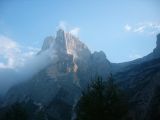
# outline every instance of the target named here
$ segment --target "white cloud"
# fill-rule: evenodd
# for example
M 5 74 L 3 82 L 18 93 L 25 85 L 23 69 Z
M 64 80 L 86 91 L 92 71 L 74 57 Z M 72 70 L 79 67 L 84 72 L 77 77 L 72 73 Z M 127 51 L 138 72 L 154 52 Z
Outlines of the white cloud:
M 145 26 L 141 26 L 136 28 L 135 27 L 134 32 L 138 32 L 139 33 L 144 32 L 144 29 L 147 27 Z
M 128 24 L 124 26 L 125 30 L 128 32 L 140 33 L 144 33 L 150 35 L 154 35 L 160 32 L 160 22 L 142 22 L 144 23 L 140 23 L 133 25 L 132 26 L 132 27 L 129 25 Z
M 61 29 L 62 29 L 66 31 L 68 27 L 68 24 L 64 21 L 60 21 L 58 27 L 56 28 Z
M 5 36 L 1 35 L 0 36 L 0 55 L 1 57 L 6 59 L 7 60 L 6 63 L 2 63 L 2 61 L 0 67 L 6 68 L 10 67 L 8 68 L 12 68 L 14 67 L 15 59 L 16 59 L 18 54 L 21 52 L 19 48 L 19 45 L 15 42 L 9 38 Z
M 130 53 L 129 58 L 130 60 L 134 60 L 142 57 L 142 55 L 135 53 L 131 54 Z
M 78 37 L 80 29 L 81 28 L 75 27 L 77 28 L 74 28 L 71 30 L 70 31 L 71 34 L 77 37 Z
M 31 57 L 39 51 L 39 49 L 38 48 L 26 47 L 26 51 L 23 51 L 24 47 L 23 47 L 16 42 L 10 38 L 3 35 L 0 35 L 0 59 L 1 57 L 0 62 L 0 68 L 10 68 L 14 69 L 15 68 L 23 65 L 25 61 L 26 60 Z M 2 58 L 6 60 L 4 61 L 2 61 Z
M 132 28 L 130 25 L 126 24 L 124 28 L 125 28 L 126 31 L 130 31 Z
M 80 30 L 80 28 L 79 27 L 75 27 L 71 25 L 64 21 L 60 21 L 58 27 L 57 25 L 57 29 L 62 29 L 67 32 L 68 32 L 77 37 L 78 37 Z
M 36 55 L 36 53 L 41 49 L 28 46 L 26 47 L 20 45 L 16 42 L 10 38 L 2 35 L 0 35 L 0 94 L 4 94 L 10 87 L 23 81 L 28 80 L 34 75 L 41 70 L 51 63 L 57 62 L 58 59 L 56 53 L 52 50 L 48 50 L 41 52 L 41 54 Z

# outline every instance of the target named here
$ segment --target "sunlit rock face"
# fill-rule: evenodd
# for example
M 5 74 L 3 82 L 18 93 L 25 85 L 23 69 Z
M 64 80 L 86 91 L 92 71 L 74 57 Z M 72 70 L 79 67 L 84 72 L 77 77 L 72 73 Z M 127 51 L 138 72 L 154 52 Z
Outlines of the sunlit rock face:
M 80 59 L 84 58 L 89 59 L 89 58 L 91 55 L 91 53 L 87 46 L 83 43 L 77 38 L 71 34 L 70 33 L 66 33 L 66 42 L 67 52 L 68 54 L 72 54 L 73 55 L 75 59 Z
M 54 40 L 53 37 L 48 37 L 49 39 L 45 40 L 43 46 L 47 46 L 41 48 L 48 48 L 46 49 L 42 49 L 41 52 L 42 52 L 45 50 L 49 50 L 50 52 L 50 53 L 54 51 L 54 52 L 58 58 L 58 62 L 55 64 L 48 70 L 49 76 L 54 77 L 58 75 L 69 73 L 71 72 L 74 73 L 74 77 L 73 81 L 76 81 L 77 85 L 79 80 L 78 74 L 80 77 L 81 75 L 79 74 L 83 74 L 89 71 L 92 59 L 91 56 L 92 56 L 90 51 L 87 46 L 83 43 L 76 37 L 71 34 L 72 33 L 66 33 L 61 29 L 57 31 L 56 37 Z M 86 75 L 89 76 L 87 75 L 91 76 L 91 74 Z M 47 41 L 48 40 L 48 43 L 46 43 Z M 87 76 L 86 78 L 88 78 Z
M 72 33 L 66 33 L 61 29 L 57 31 L 56 37 L 55 39 L 52 37 L 51 36 L 46 38 L 44 41 L 43 46 L 41 52 L 46 51 L 44 50 L 49 50 L 51 54 L 53 51 L 61 62 L 62 61 L 68 59 L 73 62 L 73 68 L 66 68 L 70 70 L 67 71 L 72 71 L 77 72 L 79 68 L 80 69 L 84 69 L 84 70 L 88 69 L 88 62 L 90 62 L 91 57 L 91 53 L 87 46 L 83 43 L 76 37 L 71 34 Z M 67 64 L 66 65 L 69 67 Z

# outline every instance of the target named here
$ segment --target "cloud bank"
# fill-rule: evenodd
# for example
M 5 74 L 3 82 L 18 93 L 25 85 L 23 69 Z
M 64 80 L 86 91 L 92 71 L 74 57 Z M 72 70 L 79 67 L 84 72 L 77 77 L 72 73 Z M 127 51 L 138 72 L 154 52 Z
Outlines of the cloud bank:
M 24 47 L 19 44 L 10 38 L 6 36 L 0 35 L 0 68 L 8 68 L 17 69 L 15 68 L 20 67 L 24 65 L 25 61 L 26 60 L 30 58 L 37 53 L 40 49 L 39 48 L 35 48 L 28 46 L 30 47 Z
M 42 52 L 40 54 L 36 54 L 41 50 L 38 48 L 34 48 L 30 46 L 24 47 L 19 44 L 10 38 L 2 35 L 0 35 L 0 77 L 0 94 L 4 94 L 10 87 L 20 82 L 22 82 L 29 79 L 35 74 L 44 68 L 49 64 L 57 60 L 56 57 L 56 55 L 53 50 L 52 52 L 48 50 L 44 51 L 40 51 Z
M 11 68 L 15 67 L 15 66 L 16 62 L 15 64 L 18 54 L 19 55 L 21 51 L 20 52 L 19 46 L 16 42 L 5 36 L 1 35 L 0 36 L 0 53 L 1 61 L 3 58 L 3 62 L 0 62 L 0 68 Z

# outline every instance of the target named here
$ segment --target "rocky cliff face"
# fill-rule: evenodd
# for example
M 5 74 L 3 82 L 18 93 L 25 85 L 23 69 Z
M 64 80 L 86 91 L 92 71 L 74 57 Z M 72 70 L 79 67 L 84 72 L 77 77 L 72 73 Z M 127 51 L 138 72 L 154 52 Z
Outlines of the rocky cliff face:
M 104 52 L 102 51 L 98 52 L 94 52 L 91 57 L 92 57 L 92 61 L 91 66 L 92 70 L 91 68 L 91 72 L 94 76 L 96 74 L 102 76 L 104 78 L 109 75 L 110 72 L 106 73 L 106 71 L 111 71 L 111 65 L 109 61 L 107 59 L 106 61 L 106 56 Z
M 124 89 L 128 93 L 129 97 L 130 108 L 129 112 L 130 116 L 136 120 L 157 120 L 159 119 L 160 111 L 159 107 L 160 105 L 160 101 L 159 103 L 160 96 L 158 90 L 160 90 L 160 43 L 160 34 L 158 34 L 157 37 L 157 42 L 156 47 L 151 54 L 148 55 L 142 58 L 132 62 L 125 68 L 123 70 L 119 71 L 115 74 L 116 79 L 116 83 Z
M 128 93 L 130 106 L 130 111 L 129 109 L 130 116 L 136 120 L 155 120 L 151 115 L 155 116 L 154 117 L 160 114 L 160 111 L 158 107 L 160 105 L 160 104 L 155 98 L 156 96 L 159 100 L 159 94 L 157 90 L 159 90 L 160 88 L 160 80 L 159 82 L 160 74 L 160 58 L 158 58 L 150 61 L 149 61 L 139 64 L 133 66 L 128 69 L 118 73 L 115 75 L 116 83 L 124 89 Z M 156 104 L 159 105 L 157 106 L 151 107 Z M 155 102 L 153 104 L 153 101 L 157 101 Z M 152 112 L 155 111 L 154 113 Z
M 55 38 L 51 36 L 49 36 L 45 38 L 44 41 L 42 48 L 42 51 L 49 49 L 52 45 L 53 43 L 54 45 L 55 39 Z
M 157 37 L 156 47 L 153 52 L 155 58 L 156 58 L 160 57 L 160 34 L 158 34 Z
M 51 36 L 47 37 L 44 41 L 41 52 L 45 51 L 46 50 L 50 49 L 50 51 L 55 51 L 58 56 L 65 55 L 63 54 L 68 54 L 73 56 L 74 60 L 86 58 L 84 59 L 88 60 L 90 58 L 91 54 L 91 53 L 87 46 L 83 43 L 77 38 L 71 34 L 65 32 L 61 29 L 57 31 L 56 38 L 55 38 Z

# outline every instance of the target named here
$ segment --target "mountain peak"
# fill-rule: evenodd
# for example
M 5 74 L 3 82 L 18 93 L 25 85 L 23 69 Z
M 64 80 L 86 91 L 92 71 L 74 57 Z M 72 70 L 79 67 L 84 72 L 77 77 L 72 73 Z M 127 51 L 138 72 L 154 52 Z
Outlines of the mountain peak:
M 157 36 L 156 47 L 153 51 L 153 57 L 155 58 L 159 58 L 160 56 L 160 32 Z
M 56 51 L 62 53 L 66 53 L 66 39 L 64 30 L 61 29 L 60 28 L 57 32 L 55 40 L 55 43 L 53 47 L 55 47 Z
M 64 36 L 65 33 L 63 29 L 59 29 L 57 32 L 57 36 Z
M 74 59 L 75 58 L 82 56 L 86 56 L 84 57 L 87 58 L 91 55 L 91 53 L 87 46 L 76 37 L 70 33 L 69 32 L 65 32 L 63 29 L 59 29 L 56 34 L 55 38 L 51 36 L 46 38 L 44 41 L 42 49 L 42 51 L 46 50 L 50 48 L 59 55 L 68 54 L 73 55 Z

